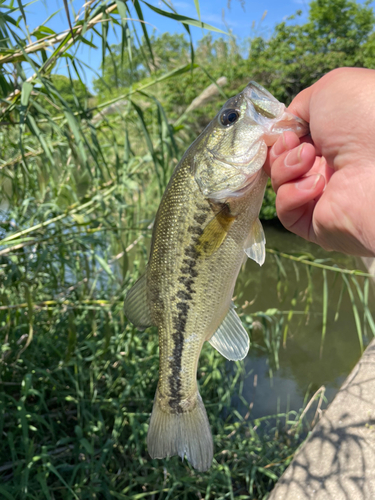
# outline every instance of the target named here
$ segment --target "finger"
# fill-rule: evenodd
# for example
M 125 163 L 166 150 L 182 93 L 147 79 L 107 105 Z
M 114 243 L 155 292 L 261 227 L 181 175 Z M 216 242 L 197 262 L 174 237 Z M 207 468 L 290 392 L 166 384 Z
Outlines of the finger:
M 272 165 L 271 174 L 273 190 L 274 189 L 276 193 L 281 185 L 299 178 L 308 173 L 314 166 L 316 158 L 315 148 L 310 144 L 302 143 L 297 147 L 279 156 Z
M 271 177 L 271 170 L 273 162 L 284 152 L 293 148 L 299 145 L 300 143 L 298 136 L 293 132 L 288 131 L 282 133 L 273 146 L 269 148 L 267 158 L 265 163 L 263 167 L 268 176 Z
M 292 113 L 303 119 L 310 124 L 310 103 L 312 95 L 315 90 L 314 85 L 312 85 L 299 93 L 293 100 L 289 106 L 287 110 Z
M 293 214 L 295 221 L 288 229 L 288 230 L 301 237 L 309 241 L 316 242 L 316 237 L 314 232 L 313 223 L 313 216 L 317 202 L 320 197 L 317 198 L 310 201 L 304 205 L 295 210 Z
M 316 201 L 323 192 L 325 185 L 325 179 L 323 175 L 319 174 L 314 174 L 302 178 L 296 182 L 291 182 L 283 185 L 279 188 L 276 199 L 276 210 L 279 218 L 283 225 L 289 230 L 307 239 L 312 239 L 311 231 L 313 211 Z
M 285 131 L 278 139 L 274 145 L 268 149 L 268 154 L 265 163 L 263 167 L 268 176 L 271 177 L 271 170 L 272 164 L 276 159 L 279 156 L 284 152 L 289 150 L 297 146 L 301 143 L 306 143 L 313 144 L 310 134 L 299 139 L 295 132 L 289 131 Z
M 295 132 L 289 131 L 284 131 L 272 147 L 270 151 L 270 158 L 271 164 L 282 154 L 296 147 L 300 144 L 300 140 Z

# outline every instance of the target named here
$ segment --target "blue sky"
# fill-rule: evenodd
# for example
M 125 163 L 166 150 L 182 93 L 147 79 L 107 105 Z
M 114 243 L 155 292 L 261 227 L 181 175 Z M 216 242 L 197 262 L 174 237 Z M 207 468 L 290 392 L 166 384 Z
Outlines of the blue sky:
M 301 22 L 307 18 L 308 10 L 308 0 L 302 0 L 205 0 L 200 0 L 201 20 L 225 31 L 229 29 L 240 39 L 245 39 L 260 33 L 267 37 L 271 34 L 275 25 L 294 13 L 298 10 L 302 11 Z M 59 13 L 46 24 L 57 33 L 68 28 L 68 24 L 62 0 L 38 0 L 27 7 L 26 12 L 30 30 L 43 23 L 48 16 L 59 9 Z M 145 19 L 149 24 L 148 29 L 150 33 L 156 28 L 156 35 L 167 31 L 173 33 L 185 33 L 183 26 L 175 21 L 163 18 L 152 11 L 142 4 Z M 95 76 L 95 71 L 99 71 L 101 60 L 101 51 L 91 49 L 84 44 L 78 54 L 81 59 L 90 67 L 86 69 L 86 82 L 90 89 L 92 80 Z M 179 14 L 197 18 L 194 0 L 177 0 L 172 3 Z M 73 11 L 77 12 L 84 3 L 84 0 L 74 0 L 70 2 L 71 8 L 71 17 L 73 17 Z M 191 27 L 194 43 L 204 35 L 203 29 Z M 162 9 L 167 10 L 160 0 L 149 0 L 149 3 Z M 110 30 L 109 43 L 117 43 L 118 41 L 114 32 Z M 57 72 L 66 74 L 63 61 Z

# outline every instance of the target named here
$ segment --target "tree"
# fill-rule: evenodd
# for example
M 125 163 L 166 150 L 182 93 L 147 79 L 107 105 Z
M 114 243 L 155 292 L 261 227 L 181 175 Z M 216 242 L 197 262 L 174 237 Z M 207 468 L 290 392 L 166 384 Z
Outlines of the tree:
M 345 66 L 374 67 L 375 60 L 372 56 L 374 52 L 374 43 L 372 35 L 375 19 L 369 0 L 362 5 L 353 0 L 313 0 L 310 4 L 309 16 L 307 23 L 299 25 L 294 22 L 302 12 L 299 11 L 287 21 L 277 25 L 273 34 L 269 40 L 259 37 L 252 40 L 248 62 L 248 66 L 252 78 L 267 87 L 276 97 L 285 102 L 289 103 L 296 94 L 313 83 L 326 73 L 335 68 Z

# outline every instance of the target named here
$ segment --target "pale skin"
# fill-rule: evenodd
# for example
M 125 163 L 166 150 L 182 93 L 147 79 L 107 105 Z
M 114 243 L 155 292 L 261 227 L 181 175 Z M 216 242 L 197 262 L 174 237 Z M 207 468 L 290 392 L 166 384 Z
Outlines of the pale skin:
M 307 121 L 310 126 L 311 136 L 300 139 L 292 132 L 284 132 L 271 149 L 264 169 L 270 175 L 276 195 L 276 208 L 279 219 L 288 230 L 327 249 L 355 255 L 375 257 L 375 71 L 361 68 L 340 68 L 329 73 L 296 96 L 287 110 Z

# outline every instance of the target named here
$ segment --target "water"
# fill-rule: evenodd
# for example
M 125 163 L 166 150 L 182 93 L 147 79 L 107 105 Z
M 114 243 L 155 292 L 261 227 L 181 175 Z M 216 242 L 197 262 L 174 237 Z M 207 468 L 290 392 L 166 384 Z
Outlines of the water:
M 345 379 L 362 354 L 351 302 L 347 289 L 343 288 L 342 276 L 327 270 L 328 300 L 326 333 L 322 348 L 323 304 L 323 273 L 321 269 L 312 268 L 283 259 L 278 263 L 274 256 L 267 254 L 266 263 L 261 267 L 249 259 L 238 279 L 235 292 L 239 312 L 252 315 L 253 319 L 263 321 L 263 328 L 260 324 L 252 331 L 252 346 L 244 364 L 246 373 L 242 394 L 248 404 L 252 404 L 252 417 L 256 418 L 290 410 L 299 410 L 320 386 L 325 386 L 326 403 L 330 402 Z M 327 264 L 336 264 L 353 269 L 359 269 L 359 263 L 355 258 L 336 253 L 326 252 L 319 247 L 279 228 L 269 225 L 265 227 L 267 247 L 290 253 L 297 252 L 309 253 L 320 259 L 328 259 Z M 373 335 L 363 320 L 363 309 L 358 299 L 357 305 L 362 325 L 365 345 Z M 279 310 L 283 314 L 271 312 L 268 319 L 253 316 L 258 311 L 266 311 L 273 308 Z M 264 333 L 280 348 L 268 349 L 264 338 Z M 305 313 L 307 302 L 312 299 L 309 312 Z M 289 310 L 295 310 L 292 318 L 288 321 Z M 370 292 L 369 304 L 375 305 Z M 363 287 L 363 278 L 357 278 L 359 284 Z M 283 341 L 286 325 L 287 329 L 285 343 Z M 247 411 L 242 404 L 242 413 Z M 273 324 L 273 335 L 269 332 Z

